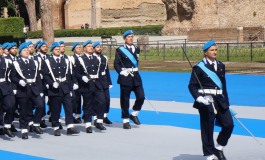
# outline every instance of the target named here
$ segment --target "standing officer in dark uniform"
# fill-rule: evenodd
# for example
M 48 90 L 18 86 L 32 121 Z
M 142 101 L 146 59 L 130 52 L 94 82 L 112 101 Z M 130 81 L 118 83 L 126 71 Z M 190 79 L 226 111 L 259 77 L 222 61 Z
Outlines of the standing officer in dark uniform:
M 3 54 L 3 49 L 1 43 L 0 45 L 0 55 L 2 58 Z
M 9 42 L 5 42 L 2 46 L 3 52 L 3 57 L 7 57 L 5 56 L 9 55 L 9 52 L 7 48 L 9 46 Z
M 125 40 L 125 44 L 117 48 L 114 63 L 114 67 L 117 73 L 119 74 L 118 79 L 118 84 L 120 84 L 120 100 L 122 113 L 123 123 L 123 128 L 126 129 L 131 129 L 131 127 L 129 123 L 129 117 L 136 125 L 140 125 L 140 122 L 138 118 L 138 114 L 141 109 L 144 102 L 145 98 L 142 82 L 142 80 L 138 71 L 138 58 L 140 53 L 140 49 L 134 45 L 133 44 L 133 32 L 132 30 L 128 30 L 123 33 L 123 39 Z M 130 95 L 132 91 L 134 92 L 136 96 L 136 100 L 134 105 L 132 114 L 129 114 L 129 105 Z
M 226 87 L 225 70 L 225 66 L 221 61 L 216 60 L 217 52 L 217 47 L 215 41 L 209 41 L 203 45 L 203 51 L 205 56 L 202 61 L 197 64 L 193 67 L 193 71 L 190 79 L 189 88 L 190 92 L 195 100 L 193 107 L 199 110 L 200 117 L 201 133 L 201 137 L 203 145 L 203 150 L 204 156 L 207 156 L 207 160 L 211 160 L 215 159 L 215 155 L 220 160 L 226 160 L 226 159 L 223 153 L 224 146 L 226 146 L 231 135 L 234 127 L 233 120 L 231 114 L 229 110 L 229 101 Z M 214 146 L 213 134 L 214 130 L 214 124 L 215 118 L 219 122 L 222 129 L 217 138 L 217 144 L 218 145 Z M 199 80 L 197 80 L 196 75 L 197 75 Z M 202 86 L 198 83 L 200 82 Z
M 33 60 L 34 59 L 28 59 L 29 55 L 28 47 L 27 43 L 22 43 L 19 49 L 20 58 L 19 56 L 17 59 L 18 60 L 13 62 L 13 66 L 10 73 L 10 77 L 11 81 L 17 85 L 17 94 L 16 94 L 18 105 L 19 103 L 20 111 L 20 124 L 22 131 L 22 139 L 28 139 L 28 126 L 30 117 L 28 115 L 29 112 L 32 111 L 32 107 L 30 107 L 31 102 L 29 104 L 30 100 L 35 107 L 35 112 L 33 120 L 34 124 L 33 125 L 33 131 L 37 133 L 38 134 L 43 134 L 43 132 L 40 127 L 40 125 L 41 119 L 43 114 L 44 106 L 42 102 L 41 96 L 43 96 L 42 87 L 41 81 L 38 68 L 38 62 Z
M 95 50 L 94 55 L 99 59 L 100 63 L 100 69 L 99 73 L 100 77 L 99 78 L 103 88 L 105 96 L 106 102 L 105 108 L 104 111 L 104 117 L 103 122 L 107 124 L 112 124 L 112 123 L 108 118 L 107 116 L 109 112 L 110 108 L 110 95 L 109 88 L 112 88 L 112 84 L 109 71 L 108 64 L 108 60 L 106 56 L 102 54 L 102 49 L 100 43 L 101 42 L 94 42 L 93 44 L 94 52 Z
M 52 55 L 47 57 L 45 61 L 45 65 L 43 70 L 43 74 L 45 83 L 49 85 L 48 96 L 49 96 L 51 117 L 52 123 L 52 127 L 54 127 L 54 136 L 59 136 L 61 135 L 59 127 L 60 126 L 60 122 L 59 122 L 62 104 L 63 104 L 64 109 L 65 113 L 65 119 L 67 127 L 67 134 L 71 135 L 78 134 L 79 134 L 79 131 L 75 129 L 73 124 L 72 105 L 71 79 L 70 68 L 70 64 L 69 60 L 62 57 L 61 58 L 60 46 L 58 42 L 55 42 L 51 45 L 50 50 L 52 53 Z
M 73 73 L 73 79 L 75 83 L 74 84 L 73 88 L 74 92 L 73 105 L 74 123 L 78 124 L 82 123 L 81 116 L 80 118 L 81 112 L 81 105 L 82 107 L 81 100 L 81 95 L 79 89 L 78 82 L 75 82 L 76 76 L 74 72 Z M 75 71 L 76 65 L 76 61 L 77 63 L 78 59 L 81 55 L 82 51 L 81 44 L 76 42 L 77 43 L 74 43 L 72 47 L 72 52 L 73 50 L 74 54 L 73 56 L 69 56 L 69 59 L 73 67 L 73 71 L 74 71 Z
M 94 126 L 100 130 L 106 130 L 106 129 L 103 125 L 104 110 L 106 101 L 105 102 L 105 97 L 102 85 L 100 82 L 99 77 L 100 63 L 96 56 L 93 55 L 94 50 L 92 44 L 92 42 L 93 41 L 89 40 L 85 42 L 84 41 L 83 46 L 85 54 L 79 58 L 76 64 L 76 76 L 79 83 L 80 89 L 81 94 L 83 98 L 83 116 L 84 122 L 86 125 L 86 132 L 88 133 L 92 133 L 91 123 L 92 121 L 92 117 L 93 115 L 97 115 L 97 120 Z
M 0 115 L 1 121 L 0 123 L 4 123 L 2 124 L 0 124 L 4 126 L 4 128 L 0 128 L 0 135 L 5 134 L 9 137 L 13 137 L 16 136 L 12 133 L 11 128 L 11 124 L 14 118 L 15 103 L 15 99 L 12 88 L 11 84 L 8 80 L 9 76 L 8 75 L 10 71 L 12 65 L 12 61 L 3 57 L 3 53 L 1 51 L 0 56 L 0 109 L 1 113 Z M 5 114 L 3 118 L 3 115 L 3 111 L 5 111 Z

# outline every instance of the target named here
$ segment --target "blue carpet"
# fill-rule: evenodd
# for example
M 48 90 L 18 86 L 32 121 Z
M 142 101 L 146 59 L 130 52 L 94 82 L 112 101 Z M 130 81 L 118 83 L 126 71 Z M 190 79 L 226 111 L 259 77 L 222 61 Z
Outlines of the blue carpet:
M 52 160 L 50 159 L 44 158 L 33 156 L 23 154 L 12 152 L 0 150 L 0 159 L 3 160 Z
M 163 72 L 158 72 L 142 71 L 140 73 L 143 80 L 144 88 L 146 96 L 149 100 L 173 101 L 182 102 L 188 102 L 192 103 L 194 101 L 192 97 L 189 92 L 188 87 L 190 77 L 190 73 Z M 265 105 L 265 99 L 264 101 L 265 94 L 264 89 L 265 91 L 265 76 L 261 75 L 254 75 L 232 74 L 227 74 L 226 76 L 228 93 L 230 100 L 231 105 L 249 106 L 253 106 L 264 107 Z M 111 71 L 112 82 L 114 87 L 110 89 L 110 93 L 112 98 L 119 98 L 120 91 L 119 86 L 116 82 L 117 82 L 117 74 L 115 71 Z M 132 99 L 134 96 L 132 93 Z

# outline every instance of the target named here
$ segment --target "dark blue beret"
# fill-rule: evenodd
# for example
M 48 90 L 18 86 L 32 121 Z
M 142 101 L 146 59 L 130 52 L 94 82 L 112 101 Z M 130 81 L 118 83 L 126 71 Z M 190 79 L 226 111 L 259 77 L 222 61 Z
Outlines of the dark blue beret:
M 128 30 L 123 33 L 123 38 L 124 38 L 129 35 L 134 34 L 133 30 Z
M 92 41 L 90 40 L 88 40 L 84 42 L 82 46 L 84 47 L 88 44 L 92 44 Z
M 40 49 L 42 45 L 47 45 L 46 41 L 43 41 L 41 42 L 37 45 L 38 50 L 39 49 Z
M 56 42 L 52 43 L 52 45 L 50 47 L 50 52 L 52 52 L 55 47 L 60 47 L 60 44 L 57 42 Z
M 10 42 L 5 42 L 2 46 L 3 49 L 6 49 L 8 47 L 9 43 Z
M 15 42 L 11 42 L 13 43 L 9 43 L 8 47 L 6 49 L 10 50 L 12 47 L 17 46 L 17 43 Z
M 82 45 L 78 42 L 77 42 L 75 43 L 74 43 L 71 50 L 74 51 L 75 47 L 79 45 L 81 46 Z
M 206 42 L 203 47 L 202 50 L 203 48 L 203 52 L 204 51 L 208 50 L 211 46 L 216 45 L 216 42 L 213 40 L 209 40 L 211 41 Z
M 100 42 L 96 41 L 98 42 L 94 42 L 92 46 L 93 46 L 94 49 L 95 47 L 100 45 Z
M 19 53 L 18 51 L 19 55 L 23 49 L 28 48 L 28 43 L 25 42 L 23 43 L 19 46 Z
M 62 44 L 64 44 L 64 41 L 59 41 L 60 46 Z
M 39 43 L 41 43 L 41 40 L 37 41 L 34 47 L 36 50 L 38 47 Z

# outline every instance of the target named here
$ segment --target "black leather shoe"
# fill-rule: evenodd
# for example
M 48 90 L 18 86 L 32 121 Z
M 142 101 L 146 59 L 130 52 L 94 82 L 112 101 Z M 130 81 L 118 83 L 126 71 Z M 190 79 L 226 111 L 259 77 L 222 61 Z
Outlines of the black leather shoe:
M 131 127 L 129 123 L 130 122 L 125 122 L 127 123 L 123 123 L 123 129 L 131 129 Z
M 95 127 L 100 130 L 106 130 L 106 129 L 103 125 L 102 123 L 97 123 Z
M 74 128 L 68 128 L 67 130 L 67 134 L 70 135 L 76 135 L 80 133 L 81 132 Z
M 92 127 L 87 127 L 86 129 L 86 133 L 92 133 Z
M 215 148 L 214 154 L 218 159 L 219 160 L 226 160 L 226 158 L 223 153 L 223 151 L 216 149 Z
M 17 132 L 17 130 L 13 124 L 11 124 L 11 131 L 13 132 Z
M 43 128 L 47 128 L 47 126 L 44 119 L 40 122 L 40 127 Z
M 22 139 L 28 139 L 28 133 L 26 132 L 27 133 L 22 133 Z
M 12 132 L 10 128 L 4 128 L 4 134 L 8 135 L 6 136 L 13 138 L 11 137 L 15 137 L 15 136 Z
M 41 128 L 39 127 L 41 126 L 33 126 L 32 130 L 37 134 L 43 134 L 43 132 Z
M 130 115 L 130 119 L 137 125 L 140 125 L 140 122 L 137 116 Z
M 103 120 L 104 123 L 107 124 L 112 124 L 112 122 L 107 118 L 109 117 L 105 117 Z
M 82 122 L 82 121 L 80 117 L 78 118 L 74 118 L 73 121 L 75 124 L 81 124 Z
M 5 133 L 4 134 L 4 129 L 2 128 L 0 128 L 0 135 L 4 135 Z
M 60 129 L 56 129 L 55 131 L 54 129 L 54 136 L 61 136 Z

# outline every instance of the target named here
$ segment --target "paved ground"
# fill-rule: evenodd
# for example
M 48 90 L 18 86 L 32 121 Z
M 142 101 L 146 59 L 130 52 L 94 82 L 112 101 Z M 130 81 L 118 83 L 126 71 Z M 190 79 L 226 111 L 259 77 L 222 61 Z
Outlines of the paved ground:
M 93 127 L 93 134 L 85 133 L 84 124 L 76 126 L 81 130 L 80 136 L 67 136 L 64 129 L 61 137 L 57 137 L 53 136 L 53 130 L 50 128 L 45 129 L 45 134 L 38 136 L 31 133 L 28 140 L 22 140 L 19 132 L 13 140 L 2 136 L 0 138 L 1 143 L 0 150 L 9 151 L 23 154 L 23 156 L 16 154 L 12 154 L 8 157 L 4 157 L 9 154 L 0 152 L 0 160 L 8 160 L 14 156 L 19 160 L 41 160 L 44 158 L 61 160 L 84 159 L 103 160 L 107 159 L 112 160 L 116 159 L 129 160 L 203 160 L 204 158 L 201 151 L 200 132 L 198 129 L 192 129 L 167 125 L 151 124 L 147 121 L 161 117 L 164 112 L 175 113 L 198 115 L 196 110 L 191 107 L 192 103 L 184 103 L 164 101 L 150 101 L 144 104 L 143 109 L 143 113 L 139 115 L 142 120 L 143 124 L 139 126 L 133 125 L 131 130 L 123 130 L 120 118 L 114 115 L 110 116 L 115 123 L 107 127 L 107 131 L 101 132 Z M 226 155 L 229 160 L 265 160 L 264 146 L 257 143 L 249 136 L 236 135 L 234 133 L 225 151 Z M 240 112 L 239 118 L 265 119 L 265 108 L 256 107 L 243 107 L 237 106 L 237 111 Z M 113 114 L 115 114 L 115 109 L 119 108 L 119 99 L 115 98 L 111 100 L 111 105 L 113 110 Z M 173 118 L 168 117 L 167 122 L 174 121 L 179 121 L 184 120 L 176 116 Z M 265 144 L 265 138 L 257 138 L 261 143 Z M 151 111 L 147 118 L 145 112 Z M 154 106 L 159 113 L 154 112 Z M 248 113 L 251 108 L 251 112 L 256 114 Z M 27 155 L 35 156 L 29 158 Z

